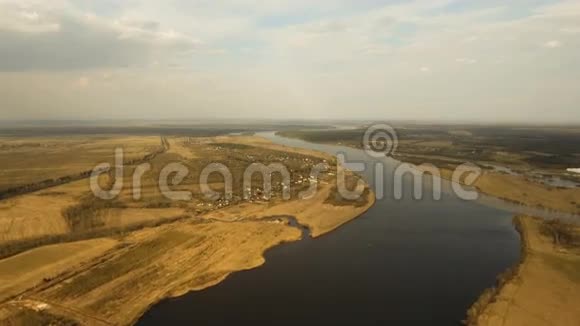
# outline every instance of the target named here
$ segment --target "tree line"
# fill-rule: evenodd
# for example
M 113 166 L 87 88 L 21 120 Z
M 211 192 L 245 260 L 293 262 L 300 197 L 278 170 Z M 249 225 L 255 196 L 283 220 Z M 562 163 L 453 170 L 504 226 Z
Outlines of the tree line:
M 54 179 L 47 179 L 39 182 L 31 183 L 10 188 L 0 191 L 0 200 L 6 199 L 33 192 L 53 187 L 88 178 L 92 175 L 93 170 L 88 170 L 73 175 L 65 176 Z M 161 137 L 161 147 L 155 151 L 140 158 L 123 162 L 127 165 L 136 165 L 147 162 L 155 158 L 156 156 L 165 152 L 169 149 L 169 142 L 163 137 Z

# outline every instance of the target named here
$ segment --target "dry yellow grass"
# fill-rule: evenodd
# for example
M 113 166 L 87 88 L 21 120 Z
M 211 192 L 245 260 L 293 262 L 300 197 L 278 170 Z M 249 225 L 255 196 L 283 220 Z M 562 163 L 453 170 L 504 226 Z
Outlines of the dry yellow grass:
M 366 204 L 360 207 L 352 206 L 336 206 L 324 203 L 330 194 L 332 186 L 336 184 L 336 180 L 332 180 L 330 184 L 319 184 L 319 188 L 315 196 L 309 199 L 282 202 L 274 204 L 245 204 L 210 213 L 204 217 L 217 219 L 248 218 L 258 218 L 279 215 L 292 215 L 302 224 L 308 226 L 313 237 L 317 237 L 334 230 L 365 212 L 374 204 L 375 198 L 373 193 L 369 193 Z M 325 153 L 300 148 L 296 148 L 275 144 L 265 138 L 253 136 L 226 136 L 214 138 L 216 142 L 227 142 L 260 147 L 268 149 L 312 156 L 332 161 L 334 157 Z
M 0 201 L 0 243 L 5 242 L 32 238 L 50 235 L 63 234 L 69 232 L 69 227 L 62 215 L 62 209 L 74 204 L 80 195 L 86 192 L 89 188 L 86 180 L 79 181 L 56 187 L 21 196 Z
M 481 193 L 524 205 L 548 209 L 575 214 L 580 214 L 580 188 L 557 188 L 548 186 L 527 180 L 522 176 L 509 175 L 485 171 L 473 184 Z M 441 177 L 448 180 L 452 179 L 453 170 L 444 168 L 440 169 Z
M 14 180 L 22 175 L 26 176 L 26 182 L 37 182 L 46 177 L 56 177 L 90 169 L 99 162 L 112 162 L 115 148 L 120 147 L 124 148 L 124 160 L 128 161 L 141 158 L 160 148 L 160 137 L 88 137 L 52 138 L 44 139 L 28 138 L 17 140 L 3 141 L 2 146 L 8 146 L 9 150 L 0 154 L 11 158 L 7 161 L 1 161 L 0 166 L 8 168 L 2 172 L 7 177 L 0 182 L 10 182 L 10 187 L 19 185 Z M 78 204 L 81 198 L 91 193 L 88 179 L 85 179 L 14 197 L 0 201 L 0 244 L 13 241 L 18 241 L 43 237 L 66 234 L 72 231 L 67 221 L 63 216 L 63 211 Z M 128 210 L 110 209 L 101 214 L 104 220 L 103 228 L 112 228 L 128 226 L 144 222 L 175 217 L 184 214 L 184 210 L 173 208 L 165 210 L 143 209 L 144 203 L 138 203 Z M 126 169 L 123 195 L 129 207 L 132 202 L 130 169 Z M 33 154 L 44 159 L 28 162 Z M 15 167 L 22 159 L 26 165 Z M 27 173 L 20 173 L 21 169 Z
M 170 147 L 169 148 L 168 153 L 173 153 L 178 155 L 187 160 L 191 160 L 197 158 L 197 157 L 191 149 L 186 143 L 189 138 L 185 137 L 173 137 L 167 139 L 169 143 Z
M 221 136 L 219 137 L 213 137 L 211 141 L 218 143 L 229 143 L 246 145 L 260 147 L 273 150 L 304 155 L 308 155 L 324 159 L 332 160 L 334 158 L 332 156 L 326 153 L 315 151 L 310 150 L 302 148 L 296 148 L 273 143 L 269 140 L 265 138 L 257 136 Z
M 115 209 L 109 209 L 103 214 L 102 219 L 107 227 L 120 228 L 152 221 L 165 220 L 186 214 L 185 210 L 181 208 L 173 208 L 162 208 L 158 209 L 152 208 L 137 208 Z
M 110 239 L 95 239 L 85 241 L 47 246 L 31 250 L 21 254 L 0 261 L 0 301 L 4 300 L 8 297 L 15 295 L 27 289 L 36 284 L 43 282 L 43 279 L 55 277 L 66 270 L 77 267 L 84 261 L 90 261 L 116 245 L 117 241 Z
M 501 198 L 531 206 L 541 207 L 556 210 L 573 213 L 580 213 L 580 188 L 575 188 L 563 189 L 551 187 L 528 181 L 524 178 L 520 176 L 515 176 L 493 173 L 486 173 L 476 181 L 475 186 L 481 191 L 487 194 Z
M 160 137 L 154 136 L 143 137 L 131 136 L 102 136 L 82 137 L 77 136 L 73 137 L 25 138 L 0 138 L 0 190 L 26 184 L 77 174 L 91 169 L 98 164 L 104 162 L 113 162 L 116 148 L 123 148 L 125 161 L 129 161 L 140 158 L 156 150 L 161 146 Z
M 84 320 L 95 321 L 105 319 L 109 322 L 122 325 L 131 324 L 151 305 L 164 298 L 180 295 L 193 290 L 200 290 L 219 283 L 233 272 L 257 267 L 264 263 L 263 251 L 283 242 L 295 241 L 301 238 L 301 231 L 284 223 L 271 222 L 262 218 L 271 216 L 292 215 L 301 223 L 310 227 L 314 237 L 331 231 L 361 214 L 373 204 L 374 196 L 370 192 L 364 206 L 349 205 L 335 206 L 327 202 L 334 183 L 320 182 L 321 188 L 313 198 L 305 200 L 277 201 L 266 203 L 244 203 L 208 213 L 201 218 L 190 218 L 152 228 L 147 228 L 131 232 L 122 238 L 123 246 L 119 246 L 117 250 L 80 267 L 81 257 L 71 258 L 71 268 L 59 278 L 40 288 L 27 293 L 28 299 L 38 303 L 48 303 L 52 308 L 51 313 Z M 166 208 L 143 208 L 147 204 L 160 199 L 158 191 L 154 190 L 156 179 L 149 176 L 146 181 L 143 202 L 132 202 L 130 190 L 124 190 L 120 200 L 126 207 L 109 208 L 100 216 L 110 227 L 158 219 L 163 219 L 179 215 L 194 206 L 195 202 L 171 205 Z M 36 206 L 46 203 L 33 201 L 42 199 L 55 202 L 49 216 L 53 223 L 62 217 L 58 208 L 76 203 L 88 188 L 85 180 L 14 198 L 18 200 L 4 212 L 6 217 L 18 209 L 26 210 L 26 203 L 32 203 Z M 260 137 L 220 137 L 209 141 L 226 142 L 256 146 L 266 149 L 316 156 L 331 160 L 327 154 L 275 145 Z M 154 162 L 155 166 L 182 156 L 176 153 L 168 153 Z M 33 285 L 33 281 L 22 281 L 17 289 L 25 289 Z M 38 267 L 30 266 L 30 274 L 43 267 L 41 259 Z M 11 270 L 8 266 L 4 274 L 19 274 L 18 269 Z M 191 152 L 195 156 L 195 151 L 188 147 L 183 149 Z M 23 254 L 34 255 L 36 251 L 30 251 Z M 195 183 L 186 185 L 194 187 Z
M 502 288 L 495 301 L 486 307 L 484 311 L 477 320 L 477 325 L 484 326 L 536 326 L 550 325 L 573 326 L 580 325 L 580 310 L 578 306 L 580 299 L 580 256 L 579 252 L 565 251 L 555 247 L 551 239 L 541 234 L 539 227 L 542 221 L 534 218 L 525 217 L 520 219 L 523 238 L 526 243 L 526 257 L 522 264 L 516 277 Z
M 46 236 L 66 234 L 72 231 L 63 215 L 63 210 L 76 204 L 81 196 L 90 192 L 87 179 L 25 195 L 0 201 L 0 245 L 6 242 L 24 240 Z M 185 209 L 174 207 L 159 209 L 142 207 L 145 203 L 141 202 L 132 208 L 114 208 L 106 209 L 100 214 L 100 218 L 104 224 L 101 228 L 120 228 L 142 223 L 177 217 L 186 214 Z
M 265 217 L 283 215 L 289 215 L 293 216 L 302 224 L 308 226 L 313 237 L 317 237 L 332 231 L 360 215 L 370 208 L 374 203 L 374 195 L 370 193 L 366 205 L 360 207 L 352 206 L 336 206 L 324 203 L 330 193 L 332 185 L 322 185 L 319 190 L 313 198 L 293 201 L 287 201 L 275 204 L 265 203 L 247 203 L 212 212 L 203 217 L 206 218 L 230 221 L 240 219 L 260 219 Z
M 81 198 L 90 193 L 89 181 L 85 179 L 20 196 L 0 201 L 0 244 L 11 241 L 17 241 L 40 237 L 66 234 L 72 231 L 63 215 L 63 211 L 70 207 L 77 205 Z M 174 162 L 178 159 L 192 158 L 197 157 L 195 150 L 200 151 L 204 145 L 186 147 L 184 142 L 189 138 L 170 138 L 170 153 L 162 154 L 152 162 L 152 171 L 147 172 L 143 178 L 142 193 L 142 198 L 139 202 L 133 200 L 131 169 L 126 169 L 124 180 L 124 187 L 118 200 L 127 208 L 109 208 L 98 213 L 104 228 L 115 228 L 128 226 L 144 222 L 171 218 L 185 214 L 187 207 L 195 209 L 196 200 L 178 206 L 174 205 L 160 209 L 155 208 L 156 203 L 168 203 L 158 189 L 158 173 L 165 163 Z M 106 147 L 121 141 L 125 141 L 131 144 L 130 148 L 136 150 L 150 144 L 159 144 L 159 137 L 144 137 L 143 141 L 136 137 L 95 139 L 82 137 L 77 139 L 68 141 L 63 139 L 50 139 L 46 141 L 48 148 L 53 148 L 51 144 L 55 142 L 53 151 L 64 151 L 63 144 L 68 144 L 73 147 L 90 147 L 93 154 L 99 153 L 91 159 L 100 157 L 105 161 L 114 149 Z M 276 146 L 264 139 L 256 137 L 242 137 L 238 139 L 234 137 L 223 137 L 219 141 L 229 141 L 241 143 L 249 143 L 246 139 L 250 139 L 252 143 L 259 143 L 265 148 L 271 147 L 276 149 L 291 150 L 290 148 Z M 188 189 L 199 193 L 199 184 L 187 184 Z M 40 142 L 40 139 L 27 139 L 24 144 Z M 209 143 L 211 139 L 201 138 L 197 140 Z M 301 153 L 310 154 L 315 152 L 301 151 Z M 67 156 L 58 156 L 65 161 Z M 65 167 L 75 162 L 66 162 Z M 14 141 L 19 146 L 21 142 Z M 137 157 L 143 157 L 143 152 Z M 171 151 L 176 150 L 178 155 Z
M 451 130 L 447 132 L 450 133 L 448 134 L 459 136 L 468 137 L 473 136 L 472 132 L 471 132 L 467 130 Z
M 177 296 L 192 290 L 199 290 L 216 284 L 233 272 L 258 267 L 264 263 L 262 252 L 280 243 L 299 239 L 301 232 L 297 229 L 283 224 L 264 222 L 215 222 L 207 224 L 193 224 L 186 221 L 175 224 L 136 232 L 124 241 L 134 244 L 124 250 L 120 250 L 116 256 L 91 269 L 55 286 L 34 295 L 37 300 L 52 302 L 82 310 L 85 314 L 105 319 L 112 323 L 123 325 L 131 324 L 152 304 L 166 297 Z

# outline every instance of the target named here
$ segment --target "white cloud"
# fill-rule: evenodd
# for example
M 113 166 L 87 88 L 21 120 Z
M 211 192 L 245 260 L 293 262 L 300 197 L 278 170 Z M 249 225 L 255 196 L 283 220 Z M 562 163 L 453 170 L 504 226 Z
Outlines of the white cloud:
M 562 28 L 559 30 L 563 33 L 572 34 L 580 34 L 580 27 L 564 27 L 566 28 Z
M 461 112 L 460 119 L 479 118 L 499 119 L 509 114 L 511 119 L 542 119 L 542 108 L 550 107 L 562 117 L 577 109 L 580 68 L 580 6 L 578 1 L 561 1 L 541 7 L 529 2 L 505 3 L 476 0 L 461 10 L 447 10 L 454 0 L 391 2 L 368 0 L 321 0 L 314 6 L 311 0 L 144 1 L 0 0 L 0 81 L 0 107 L 34 106 L 28 92 L 37 92 L 39 108 L 47 97 L 53 102 L 52 109 L 74 112 L 73 104 L 86 103 L 87 110 L 103 107 L 122 109 L 129 114 L 138 114 L 138 109 L 161 115 L 167 113 L 196 115 L 206 112 L 227 116 L 243 109 L 242 115 L 261 117 L 272 114 L 360 117 L 408 117 L 437 118 L 440 112 Z M 11 93 L 3 89 L 15 90 L 11 83 L 17 80 L 23 85 L 32 85 L 29 90 Z M 72 84 L 84 90 L 70 98 L 58 89 L 70 89 Z M 102 104 L 112 91 L 123 95 L 123 103 L 112 101 Z M 384 107 L 404 108 L 385 113 Z M 567 51 L 545 50 L 565 46 Z M 158 107 L 171 108 L 159 113 Z
M 319 22 L 312 24 L 308 25 L 305 29 L 307 33 L 316 34 L 325 34 L 339 32 L 343 32 L 348 31 L 348 24 L 338 21 L 328 21 L 326 22 Z
M 8 2 L 0 2 L 0 30 L 11 31 L 18 33 L 50 33 L 59 31 L 60 27 L 59 23 L 50 17 L 41 16 L 37 11 L 31 10 L 27 10 L 24 5 L 19 5 L 16 3 L 8 1 Z
M 473 35 L 471 35 L 469 36 L 464 39 L 466 43 L 467 42 L 474 42 L 478 40 L 478 37 Z
M 468 65 L 475 64 L 478 62 L 476 59 L 470 58 L 456 58 L 455 60 L 457 63 L 464 64 Z
M 141 20 L 121 18 L 117 19 L 99 16 L 93 13 L 82 12 L 63 5 L 52 7 L 40 5 L 34 6 L 30 5 L 24 6 L 9 1 L 0 3 L 0 71 L 11 71 L 43 69 L 52 70 L 82 69 L 101 67 L 121 67 L 146 65 L 153 59 L 170 61 L 183 53 L 190 53 L 202 45 L 199 40 L 186 34 L 164 26 L 154 20 Z
M 153 42 L 166 45 L 173 45 L 194 48 L 202 43 L 198 40 L 183 33 L 180 33 L 172 29 L 162 29 L 160 23 L 152 20 L 129 20 L 125 18 L 109 23 L 103 20 L 102 24 L 112 29 L 117 31 L 119 40 L 128 39 L 138 40 L 144 42 Z
M 33 21 L 38 21 L 40 16 L 39 16 L 37 12 L 33 11 L 34 12 L 22 11 L 21 14 L 23 18 Z
M 556 40 L 552 40 L 543 44 L 544 47 L 551 48 L 558 48 L 562 46 L 562 43 L 560 41 Z

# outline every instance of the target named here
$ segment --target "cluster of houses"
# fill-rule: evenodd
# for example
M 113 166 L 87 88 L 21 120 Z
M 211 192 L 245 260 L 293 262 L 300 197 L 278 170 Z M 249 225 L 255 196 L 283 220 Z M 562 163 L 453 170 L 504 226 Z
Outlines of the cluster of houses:
M 318 178 L 310 174 L 315 164 L 320 163 L 328 164 L 327 160 L 317 160 L 312 158 L 289 155 L 284 153 L 276 154 L 269 153 L 262 155 L 243 153 L 242 160 L 248 162 L 262 163 L 267 166 L 272 162 L 281 163 L 287 167 L 291 177 L 288 183 L 278 180 L 271 182 L 271 193 L 267 194 L 264 189 L 264 185 L 257 182 L 252 187 L 246 186 L 242 189 L 242 193 L 237 195 L 233 195 L 228 198 L 222 195 L 219 199 L 200 203 L 197 206 L 198 211 L 206 211 L 218 209 L 245 202 L 253 203 L 256 202 L 266 202 L 274 198 L 282 197 L 286 193 L 291 191 L 302 190 L 310 186 L 326 182 L 322 176 L 322 172 L 329 176 L 335 175 L 332 171 L 322 171 L 321 176 Z M 214 145 L 212 150 L 227 150 L 224 146 L 218 145 Z M 193 142 L 197 139 L 193 138 L 188 141 Z

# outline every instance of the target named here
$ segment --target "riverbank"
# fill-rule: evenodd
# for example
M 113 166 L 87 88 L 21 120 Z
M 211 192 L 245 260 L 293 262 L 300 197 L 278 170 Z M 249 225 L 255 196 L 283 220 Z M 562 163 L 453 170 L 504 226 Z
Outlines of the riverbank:
M 400 126 L 396 129 L 399 134 L 397 150 L 393 154 L 393 158 L 403 163 L 415 164 L 420 169 L 422 164 L 433 164 L 438 168 L 442 177 L 449 180 L 456 167 L 462 163 L 471 162 L 482 168 L 483 173 L 473 184 L 480 192 L 506 201 L 535 208 L 561 212 L 580 216 L 580 188 L 576 186 L 563 187 L 562 184 L 573 184 L 580 180 L 565 169 L 578 161 L 574 156 L 577 151 L 576 140 L 579 134 L 575 131 L 565 130 L 528 129 L 521 135 L 522 129 L 506 127 L 475 127 L 450 125 L 448 126 Z M 348 130 L 301 130 L 278 132 L 283 136 L 322 144 L 341 145 L 363 150 L 361 141 L 366 130 L 359 128 Z M 548 182 L 548 178 L 555 178 L 561 181 L 560 186 Z M 564 151 L 564 140 L 569 149 Z
M 415 201 L 411 199 L 398 201 L 380 200 L 358 221 L 316 240 L 302 241 L 278 247 L 267 253 L 268 264 L 251 272 L 237 273 L 218 286 L 202 291 L 195 291 L 177 299 L 165 301 L 154 307 L 139 321 L 138 325 L 155 325 L 166 322 L 187 325 L 213 323 L 218 324 L 239 323 L 259 325 L 279 324 L 294 325 L 306 322 L 341 325 L 361 324 L 366 325 L 401 323 L 412 325 L 437 324 L 445 325 L 454 324 L 465 318 L 465 312 L 483 290 L 493 283 L 496 275 L 519 260 L 519 238 L 510 223 L 511 214 L 486 206 L 447 196 L 440 201 Z M 257 134 L 281 145 L 305 148 L 333 154 L 339 151 L 349 153 L 350 160 L 371 161 L 363 152 L 337 147 L 302 142 L 276 136 L 272 133 Z M 296 313 L 288 314 L 287 307 L 293 307 Z M 386 179 L 387 187 L 392 187 L 391 179 Z M 429 277 L 425 278 L 425 270 L 429 270 Z
M 515 223 L 522 239 L 522 259 L 520 264 L 500 276 L 498 289 L 488 289 L 472 307 L 469 312 L 468 324 L 482 326 L 509 325 L 524 325 L 528 326 L 539 325 L 580 325 L 580 312 L 577 308 L 577 304 L 580 300 L 580 248 L 555 245 L 552 238 L 546 235 L 541 231 L 543 220 L 525 216 L 515 217 Z
M 141 315 L 157 302 L 193 291 L 199 291 L 220 283 L 233 273 L 258 267 L 265 263 L 264 252 L 283 243 L 298 241 L 302 236 L 301 230 L 283 219 L 272 220 L 272 216 L 292 216 L 301 224 L 309 228 L 313 237 L 326 234 L 359 216 L 374 204 L 374 194 L 368 190 L 363 205 L 335 205 L 328 201 L 336 185 L 334 178 L 326 178 L 318 183 L 319 190 L 310 199 L 295 199 L 288 201 L 277 199 L 269 201 L 255 200 L 244 202 L 181 219 L 175 222 L 134 231 L 115 237 L 115 242 L 90 259 L 77 259 L 66 263 L 73 267 L 62 269 L 62 259 L 54 262 L 60 264 L 53 267 L 51 261 L 44 262 L 38 266 L 30 266 L 30 275 L 22 275 L 18 280 L 19 287 L 13 293 L 19 299 L 9 301 L 0 306 L 0 322 L 18 323 L 23 318 L 41 315 L 47 323 L 65 318 L 82 324 L 101 325 L 109 324 L 126 325 L 135 323 Z M 258 147 L 283 153 L 293 153 L 331 160 L 330 155 L 303 149 L 295 149 L 270 143 L 261 137 L 238 137 L 208 138 L 208 144 L 215 143 L 221 147 L 228 143 Z M 30 253 L 25 252 L 11 259 L 28 263 Z M 54 253 L 64 248 L 65 244 L 57 244 L 46 249 Z M 186 154 L 186 146 L 179 148 L 179 155 L 194 158 L 194 153 Z M 19 269 L 14 270 L 7 266 L 5 273 L 16 273 Z M 79 242 L 77 246 L 85 246 L 85 242 Z M 45 272 L 37 273 L 40 268 Z
M 343 205 L 336 205 L 328 200 L 336 190 L 336 178 L 332 178 L 332 181 L 323 181 L 318 183 L 318 189 L 314 196 L 296 201 L 288 201 L 266 206 L 258 203 L 247 203 L 213 212 L 206 216 L 208 218 L 229 220 L 238 218 L 243 209 L 243 214 L 252 217 L 259 216 L 291 215 L 295 217 L 300 224 L 308 226 L 311 231 L 311 236 L 315 238 L 330 232 L 361 215 L 375 204 L 375 195 L 364 180 L 350 171 L 345 171 L 346 175 L 363 181 L 365 189 L 361 191 L 363 195 L 362 201 L 356 203 Z M 214 142 L 226 142 L 259 147 L 267 149 L 317 157 L 326 161 L 331 165 L 336 164 L 335 159 L 332 155 L 325 153 L 308 149 L 291 147 L 274 143 L 265 138 L 257 136 L 221 136 L 215 138 Z
M 580 315 L 576 306 L 580 299 L 579 295 L 580 259 L 579 253 L 552 246 L 550 238 L 541 234 L 539 228 L 543 220 L 526 217 L 516 219 L 515 224 L 522 237 L 521 263 L 499 274 L 497 286 L 484 291 L 477 302 L 473 304 L 468 313 L 467 324 L 488 326 L 503 325 L 580 325 Z M 578 215 L 580 211 L 579 201 L 580 189 L 549 186 L 542 183 L 534 182 L 523 175 L 514 175 L 488 170 L 484 170 L 482 175 L 472 184 L 479 192 L 509 202 L 550 211 L 569 213 Z M 450 159 L 430 160 L 429 156 L 419 158 L 398 154 L 395 159 L 413 164 L 421 171 L 427 171 L 420 166 L 424 163 L 437 165 L 441 177 L 451 181 L 453 172 L 460 161 L 450 163 Z M 463 185 L 465 180 L 459 180 Z
M 553 187 L 526 180 L 523 176 L 508 175 L 484 170 L 482 174 L 470 185 L 474 187 L 481 193 L 513 203 L 541 209 L 545 209 L 555 211 L 576 215 L 580 215 L 580 188 L 561 188 Z M 447 168 L 438 167 L 442 178 L 451 181 L 454 170 Z M 416 165 L 418 169 L 424 171 L 420 165 Z M 458 181 L 463 183 L 463 179 Z

